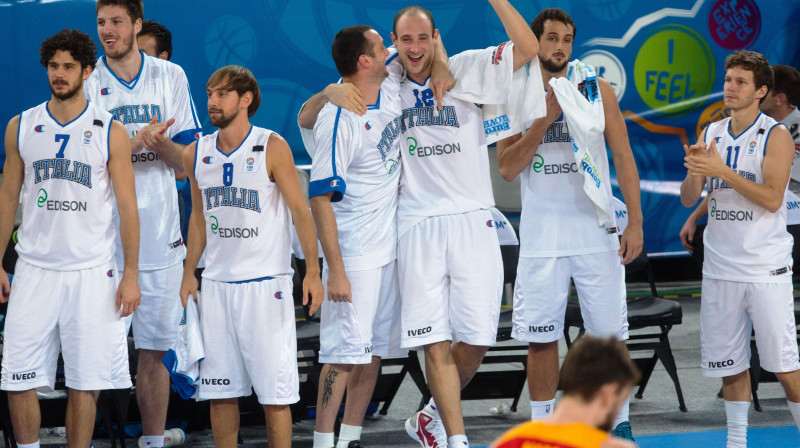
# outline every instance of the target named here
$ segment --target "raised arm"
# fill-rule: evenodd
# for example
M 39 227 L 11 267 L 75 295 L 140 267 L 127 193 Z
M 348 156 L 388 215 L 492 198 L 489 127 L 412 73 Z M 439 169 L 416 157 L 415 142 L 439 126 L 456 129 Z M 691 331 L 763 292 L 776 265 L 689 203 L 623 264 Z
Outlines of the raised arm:
M 324 106 L 329 102 L 359 115 L 364 115 L 367 109 L 365 103 L 358 88 L 354 85 L 350 83 L 335 84 L 327 85 L 324 90 L 314 95 L 305 102 L 298 115 L 298 124 L 301 128 L 308 129 L 313 129 L 318 115 Z
M 15 116 L 8 122 L 4 140 L 6 152 L 6 158 L 3 173 L 2 184 L 0 188 L 0 254 L 4 254 L 13 231 L 14 219 L 18 205 L 24 177 L 24 168 L 17 143 L 19 123 L 19 116 Z M 6 272 L 0 264 L 0 287 L 2 291 L 0 295 L 0 303 L 4 303 L 8 300 L 10 293 L 10 282 Z
M 120 235 L 122 244 L 124 263 L 124 269 L 117 293 L 117 307 L 123 306 L 121 316 L 127 316 L 133 313 L 138 307 L 141 297 L 138 282 L 138 263 L 140 232 L 138 210 L 135 189 L 133 168 L 131 162 L 131 147 L 127 132 L 122 124 L 115 120 L 111 122 L 108 170 L 111 179 L 119 213 Z
M 620 245 L 620 255 L 624 257 L 622 261 L 625 265 L 632 261 L 640 254 L 643 247 L 643 218 L 640 197 L 640 182 L 638 172 L 630 145 L 626 126 L 613 89 L 605 79 L 597 78 L 603 102 L 605 121 L 605 129 L 604 134 L 612 155 L 619 185 L 622 194 L 628 211 L 628 224 L 622 235 Z
M 687 174 L 681 185 L 680 192 L 681 203 L 685 207 L 691 207 L 695 205 L 700 197 L 706 180 L 704 175 L 693 174 L 689 169 L 689 156 L 698 151 L 705 151 L 706 145 L 704 142 L 707 129 L 706 127 L 702 132 L 697 143 L 690 146 L 684 145 L 685 154 L 686 154 L 684 166 L 687 167 Z
M 525 20 L 513 6 L 506 0 L 489 0 L 489 1 L 502 23 L 508 36 L 513 43 L 514 72 L 515 71 L 527 64 L 538 53 L 539 45 L 531 28 Z
M 308 304 L 310 299 L 309 313 L 313 314 L 320 305 L 324 296 L 324 289 L 322 285 L 318 263 L 317 242 L 317 236 L 308 206 L 307 206 L 295 167 L 291 150 L 285 140 L 280 136 L 273 133 L 269 139 L 267 147 L 267 172 L 275 182 L 290 210 L 292 217 L 303 252 L 308 260 L 306 274 L 303 281 L 303 305 Z
M 185 147 L 183 151 L 182 158 L 185 172 L 190 181 L 192 204 L 192 210 L 190 216 L 187 239 L 187 252 L 180 290 L 180 296 L 184 309 L 187 305 L 188 297 L 190 294 L 196 302 L 199 283 L 195 275 L 198 264 L 206 245 L 206 224 L 203 212 L 203 200 L 194 173 L 197 141 Z

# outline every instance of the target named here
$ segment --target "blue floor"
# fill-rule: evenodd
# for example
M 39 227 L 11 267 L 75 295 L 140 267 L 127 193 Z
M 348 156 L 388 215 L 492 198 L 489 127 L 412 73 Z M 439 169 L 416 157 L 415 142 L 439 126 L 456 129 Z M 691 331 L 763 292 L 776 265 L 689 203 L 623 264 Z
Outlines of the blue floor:
M 703 447 L 708 448 L 724 447 L 726 443 L 726 430 L 707 431 L 636 436 L 636 444 L 641 448 Z M 748 428 L 748 446 L 757 447 L 782 448 L 800 448 L 800 435 L 796 426 L 782 426 L 778 427 Z M 472 447 L 476 448 L 487 448 L 485 447 Z

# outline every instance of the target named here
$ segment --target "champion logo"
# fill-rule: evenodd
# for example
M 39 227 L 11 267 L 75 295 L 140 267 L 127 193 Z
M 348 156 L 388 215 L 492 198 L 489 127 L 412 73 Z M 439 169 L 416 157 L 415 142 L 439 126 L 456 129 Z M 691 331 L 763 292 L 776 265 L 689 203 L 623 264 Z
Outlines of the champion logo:
M 371 124 L 370 126 L 369 122 L 366 122 L 365 124 L 365 128 L 366 130 L 370 130 L 371 128 Z
M 112 278 L 113 276 L 113 270 L 108 270 L 106 274 L 109 278 Z
M 493 220 L 489 220 L 486 222 L 486 226 L 489 227 L 493 227 Z
M 37 125 L 36 127 L 35 125 L 34 131 L 39 133 L 44 132 L 44 125 Z
M 283 299 L 283 293 L 281 291 L 274 293 L 274 296 L 276 299 L 281 300 Z
M 331 187 L 337 187 L 339 184 L 339 180 L 335 179 L 331 181 L 330 184 Z
M 194 136 L 194 138 L 195 140 L 199 140 L 202 136 L 202 132 L 197 132 Z
M 210 156 L 207 156 L 202 159 L 203 164 L 204 163 L 207 164 L 211 164 L 213 160 L 214 159 Z
M 100 94 L 106 96 L 104 95 L 108 95 L 111 93 L 111 89 L 107 87 L 100 89 Z

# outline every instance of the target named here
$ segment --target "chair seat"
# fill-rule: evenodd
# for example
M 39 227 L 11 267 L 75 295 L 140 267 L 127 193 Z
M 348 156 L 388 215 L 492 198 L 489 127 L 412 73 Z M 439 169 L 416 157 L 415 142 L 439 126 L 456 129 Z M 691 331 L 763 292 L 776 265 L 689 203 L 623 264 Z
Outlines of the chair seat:
M 676 325 L 682 323 L 682 308 L 678 302 L 653 296 L 645 296 L 628 301 L 628 320 L 630 329 L 635 329 L 652 326 L 665 325 Z M 575 301 L 569 301 L 567 305 L 565 316 L 565 326 L 583 327 L 583 322 L 579 302 Z

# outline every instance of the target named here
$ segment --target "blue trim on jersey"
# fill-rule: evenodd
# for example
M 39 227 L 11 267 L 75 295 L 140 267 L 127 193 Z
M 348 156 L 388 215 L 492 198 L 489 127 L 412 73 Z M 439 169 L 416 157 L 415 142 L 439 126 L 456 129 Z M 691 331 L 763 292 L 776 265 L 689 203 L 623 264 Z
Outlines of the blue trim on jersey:
M 385 66 L 387 66 L 398 56 L 399 52 L 396 52 L 388 58 L 387 59 L 385 63 Z
M 216 138 L 215 145 L 216 150 L 227 158 L 233 155 L 243 144 L 248 138 L 251 133 L 253 129 L 253 125 L 251 124 L 250 128 L 247 134 L 237 148 L 233 150 L 230 154 L 226 154 L 221 150 L 219 149 L 218 145 L 219 133 Z
M 331 202 L 338 202 L 342 200 L 346 189 L 346 182 L 340 177 L 334 176 L 329 178 L 312 181 L 309 184 L 309 198 L 324 195 L 332 191 Z
M 195 129 L 188 129 L 180 132 L 171 138 L 172 141 L 176 143 L 181 144 L 187 145 L 197 140 L 194 136 L 202 130 L 197 128 Z
M 110 159 L 110 149 L 111 145 L 110 144 L 111 134 L 111 130 L 113 122 L 113 117 L 111 122 L 109 122 L 108 130 L 107 143 L 107 154 L 108 158 L 107 159 L 107 163 Z
M 88 108 L 89 104 L 88 100 L 86 106 L 84 109 L 77 117 L 70 121 L 65 124 L 62 124 L 50 113 L 49 108 L 49 103 L 50 101 L 48 100 L 45 106 L 45 109 L 47 113 L 53 121 L 63 128 L 67 126 L 78 119 L 85 113 Z
M 195 143 L 194 159 L 193 164 L 193 175 L 197 180 L 196 170 L 198 154 L 199 142 L 199 138 Z
M 765 156 L 769 137 L 771 134 L 772 130 L 776 127 L 780 125 L 782 125 L 786 128 L 785 124 L 779 122 L 774 125 L 767 131 L 766 136 L 764 141 L 763 150 L 762 156 Z
M 142 59 L 141 60 L 140 69 L 136 76 L 132 79 L 130 83 L 124 80 L 118 76 L 114 72 L 108 65 L 106 61 L 105 55 L 101 56 L 103 63 L 111 75 L 122 85 L 130 90 L 134 89 L 143 71 L 143 68 L 145 64 L 145 60 L 146 54 L 141 50 L 139 50 Z
M 332 164 L 332 172 L 334 177 L 337 177 L 336 164 L 335 154 L 336 148 L 336 141 L 338 129 L 338 125 L 342 109 L 343 108 L 339 107 L 335 118 L 333 133 L 332 140 L 332 154 L 331 158 Z
M 189 85 L 187 81 L 187 92 L 188 90 L 190 104 L 190 108 L 192 112 L 193 121 L 196 129 L 201 129 L 202 127 L 199 122 L 196 112 L 191 93 L 191 90 Z
M 759 112 L 758 116 L 755 119 L 751 125 L 749 126 L 737 136 L 735 136 L 731 133 L 730 126 L 731 120 L 729 120 L 727 127 L 727 131 L 730 136 L 735 140 L 748 131 L 759 120 L 763 112 Z
M 367 105 L 367 110 L 373 110 L 380 109 L 381 92 L 379 91 L 377 99 L 375 104 L 371 105 Z
M 265 276 L 267 277 L 263 277 L 252 279 L 239 281 L 227 282 L 225 283 L 232 284 L 244 284 L 249 283 L 258 282 L 275 279 L 275 277 L 269 276 Z
M 177 372 L 178 361 L 176 352 L 170 348 L 162 359 L 162 363 L 167 369 L 179 395 L 184 399 L 190 399 L 195 395 L 197 387 L 196 382 L 198 378 L 193 378 L 185 374 Z M 198 359 L 198 363 L 204 360 L 204 358 Z
M 407 76 L 406 79 L 413 83 L 414 84 L 423 87 L 425 86 L 430 78 L 430 76 L 428 76 L 422 84 L 419 83 Z
M 24 111 L 19 114 L 18 129 L 16 143 L 17 141 L 17 150 L 21 157 L 20 137 L 21 130 L 22 126 L 21 127 L 22 121 L 22 116 L 24 112 Z

